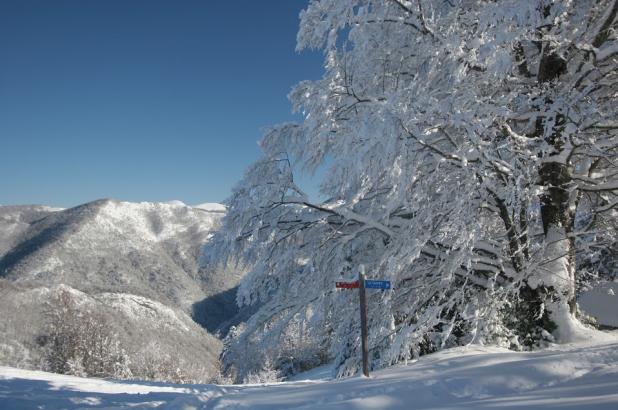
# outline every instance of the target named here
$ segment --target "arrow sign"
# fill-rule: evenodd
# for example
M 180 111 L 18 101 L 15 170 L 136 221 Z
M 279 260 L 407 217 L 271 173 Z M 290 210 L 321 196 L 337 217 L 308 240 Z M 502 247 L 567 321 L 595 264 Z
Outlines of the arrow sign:
M 351 282 L 335 282 L 336 288 L 352 289 L 359 288 L 359 281 L 355 281 Z
M 365 288 L 370 289 L 391 289 L 391 282 L 388 280 L 369 280 L 367 279 L 363 282 L 365 282 Z
M 391 289 L 391 282 L 387 280 L 365 280 L 365 284 L 364 288 L 369 289 Z M 352 282 L 335 282 L 336 288 L 349 289 L 355 289 L 360 288 L 359 281 L 354 281 Z

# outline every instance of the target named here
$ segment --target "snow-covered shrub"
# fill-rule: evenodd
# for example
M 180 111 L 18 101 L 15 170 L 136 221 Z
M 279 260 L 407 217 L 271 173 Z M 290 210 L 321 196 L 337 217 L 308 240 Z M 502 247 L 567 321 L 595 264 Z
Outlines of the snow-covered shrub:
M 4 366 L 8 366 L 20 368 L 30 368 L 34 366 L 29 348 L 16 341 L 12 341 L 11 343 L 0 343 L 0 363 Z
M 127 378 L 131 377 L 128 355 L 121 347 L 117 336 L 113 331 L 106 316 L 101 313 L 93 312 L 84 307 L 80 307 L 69 291 L 61 289 L 53 302 L 51 302 L 46 313 L 48 322 L 47 332 L 39 339 L 45 351 L 44 356 L 47 370 L 58 373 L 69 374 L 81 376 Z
M 162 381 L 174 383 L 196 383 L 209 381 L 202 378 L 206 372 L 203 368 L 201 372 L 194 372 L 198 374 L 189 375 L 188 368 L 188 363 L 174 356 L 169 352 L 164 350 L 158 342 L 154 341 L 140 349 L 134 356 L 131 367 L 133 375 L 137 378 L 147 380 Z
M 244 384 L 252 384 L 271 383 L 280 381 L 281 377 L 278 370 L 276 370 L 268 357 L 265 357 L 262 362 L 261 369 L 256 371 L 249 372 L 244 378 L 243 381 Z

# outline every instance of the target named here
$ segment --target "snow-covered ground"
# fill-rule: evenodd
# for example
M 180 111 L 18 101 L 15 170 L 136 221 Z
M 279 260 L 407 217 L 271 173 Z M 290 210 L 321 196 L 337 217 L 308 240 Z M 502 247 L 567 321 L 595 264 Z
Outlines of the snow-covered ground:
M 220 386 L 214 385 L 173 385 L 169 384 L 90 379 L 0 367 L 0 409 L 126 408 L 137 409 L 379 409 L 557 409 L 618 409 L 618 332 L 613 332 L 592 342 L 555 346 L 546 350 L 529 353 L 513 352 L 497 348 L 473 346 L 452 349 L 424 357 L 413 363 L 374 372 L 371 378 L 355 377 L 339 380 L 325 379 L 325 368 L 305 374 L 307 381 L 299 377 L 294 381 L 273 384 Z

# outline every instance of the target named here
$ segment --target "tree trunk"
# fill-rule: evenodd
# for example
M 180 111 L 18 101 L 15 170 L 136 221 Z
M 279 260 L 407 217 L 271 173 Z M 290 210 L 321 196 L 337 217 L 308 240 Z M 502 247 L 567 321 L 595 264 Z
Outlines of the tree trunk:
M 516 327 L 524 346 L 532 347 L 548 336 L 543 331 L 553 334 L 558 341 L 568 341 L 576 308 L 575 291 L 575 247 L 570 234 L 573 230 L 574 212 L 569 208 L 570 198 L 569 191 L 572 181 L 566 164 L 558 162 L 545 162 L 539 171 L 540 183 L 544 188 L 544 192 L 540 195 L 541 216 L 546 245 L 544 257 L 536 272 L 527 279 L 526 283 L 520 290 L 520 302 L 516 308 L 516 314 L 518 322 Z
M 517 307 L 520 324 L 519 332 L 525 336 L 532 334 L 532 339 L 540 339 L 538 332 L 542 330 L 553 333 L 559 341 L 568 339 L 568 328 L 572 322 L 576 310 L 575 287 L 575 245 L 571 235 L 574 225 L 575 210 L 570 205 L 570 193 L 573 183 L 567 162 L 562 154 L 565 143 L 562 133 L 565 121 L 563 116 L 557 112 L 553 129 L 545 130 L 545 118 L 540 116 L 537 120 L 536 136 L 544 136 L 545 141 L 554 149 L 539 170 L 539 183 L 544 189 L 540 197 L 541 216 L 546 245 L 543 262 L 520 291 L 521 304 Z M 538 83 L 546 85 L 559 80 L 560 76 L 566 72 L 566 61 L 546 46 L 540 64 L 538 74 Z M 528 345 L 534 344 L 536 340 L 528 340 Z M 547 98 L 545 102 L 551 105 L 551 100 Z

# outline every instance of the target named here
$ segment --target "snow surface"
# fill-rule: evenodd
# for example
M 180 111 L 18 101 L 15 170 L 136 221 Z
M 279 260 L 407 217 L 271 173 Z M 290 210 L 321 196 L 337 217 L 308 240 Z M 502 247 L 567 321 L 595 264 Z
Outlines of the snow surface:
M 546 350 L 528 353 L 516 352 L 491 347 L 473 346 L 450 349 L 424 357 L 413 363 L 374 372 L 370 378 L 355 377 L 339 380 L 324 379 L 328 366 L 305 373 L 306 379 L 280 383 L 256 385 L 182 385 L 80 378 L 42 372 L 0 367 L 0 409 L 120 408 L 143 409 L 149 408 L 168 409 L 453 409 L 520 409 L 524 408 L 545 409 L 565 408 L 570 409 L 618 409 L 618 332 L 604 334 L 612 341 L 600 341 L 555 346 Z

